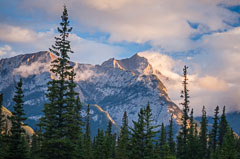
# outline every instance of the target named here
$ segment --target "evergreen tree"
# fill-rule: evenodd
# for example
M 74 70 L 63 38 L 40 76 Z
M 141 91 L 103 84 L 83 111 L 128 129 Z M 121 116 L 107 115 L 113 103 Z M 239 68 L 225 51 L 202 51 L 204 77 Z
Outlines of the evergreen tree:
M 184 153 L 185 151 L 183 149 L 183 139 L 181 134 L 179 132 L 179 135 L 177 137 L 177 150 L 176 155 L 177 159 L 185 159 L 183 158 L 185 154 Z
M 48 103 L 45 104 L 43 109 L 44 115 L 41 119 L 41 124 L 43 129 L 44 129 L 42 146 L 43 158 L 60 159 L 71 159 L 77 156 L 76 151 L 77 144 L 77 140 L 81 131 L 80 127 L 81 123 L 79 112 L 81 107 L 81 104 L 77 93 L 73 90 L 76 86 L 73 81 L 75 76 L 74 72 L 73 67 L 70 63 L 68 53 L 73 53 L 70 46 L 70 41 L 67 39 L 73 27 L 69 27 L 68 13 L 65 5 L 64 7 L 63 15 L 61 17 L 62 20 L 58 29 L 60 36 L 55 38 L 55 45 L 52 45 L 52 49 L 49 50 L 56 55 L 56 59 L 53 60 L 50 71 L 51 71 L 54 78 L 48 83 L 48 91 L 46 95 L 48 99 Z
M 223 108 L 223 112 L 221 116 L 219 125 L 219 129 L 218 136 L 219 134 L 218 138 L 218 142 L 220 146 L 222 145 L 225 134 L 227 133 L 228 123 L 226 119 L 225 110 L 225 105 Z
M 183 102 L 181 103 L 180 103 L 183 107 L 183 114 L 181 119 L 182 123 L 178 138 L 178 142 L 177 146 L 178 146 L 177 150 L 179 151 L 177 154 L 178 158 L 182 159 L 186 159 L 187 157 L 187 151 L 186 153 L 187 147 L 187 142 L 188 130 L 188 126 L 189 114 L 188 116 L 189 110 L 189 91 L 187 87 L 188 83 L 187 72 L 188 67 L 186 66 L 184 66 L 183 71 L 184 78 L 183 83 L 183 90 L 181 92 L 181 98 L 183 98 Z
M 196 124 L 194 122 L 193 110 L 192 108 L 190 115 L 190 125 L 188 137 L 188 142 L 187 151 L 188 159 L 198 159 L 199 157 L 199 150 L 198 135 L 196 131 L 197 131 Z
M 156 135 L 157 131 L 154 131 L 155 128 L 157 128 L 157 126 L 153 126 L 152 123 L 153 123 L 152 114 L 149 102 L 148 102 L 147 106 L 144 110 L 144 114 L 145 128 L 145 142 L 146 148 L 144 154 L 146 159 L 152 159 L 154 156 L 154 148 L 153 144 L 154 142 L 154 138 Z M 165 135 L 166 137 L 166 132 Z
M 84 150 L 83 154 L 84 154 L 83 158 L 86 159 L 90 159 L 92 157 L 91 150 L 91 139 L 90 124 L 90 105 L 88 104 L 87 108 L 87 112 L 85 124 L 85 130 L 84 139 L 84 143 L 83 146 L 84 144 L 83 152 Z
M 109 120 L 107 128 L 105 132 L 104 147 L 103 146 L 104 159 L 110 159 L 112 158 L 112 154 L 115 152 L 112 152 L 113 148 L 113 146 L 116 146 L 112 144 L 115 142 L 113 142 L 112 127 L 112 122 Z
M 161 159 L 167 159 L 169 154 L 169 149 L 168 145 L 166 141 L 166 130 L 163 123 L 162 123 L 161 127 L 161 131 L 159 139 L 160 156 Z
M 117 152 L 117 158 L 120 159 L 128 159 L 129 157 L 129 137 L 128 120 L 127 113 L 125 110 L 122 120 L 122 124 L 119 137 L 118 141 Z
M 145 157 L 145 153 L 144 155 L 145 150 L 145 146 L 146 147 L 144 142 L 145 138 L 145 134 L 144 129 L 145 125 L 144 116 L 144 111 L 141 107 L 139 114 L 138 112 L 138 121 L 133 121 L 134 128 L 131 128 L 132 132 L 131 147 L 131 154 L 130 158 L 133 159 L 144 159 Z
M 153 144 L 154 142 L 154 138 L 156 135 L 156 131 L 153 130 L 157 127 L 152 125 L 152 115 L 150 106 L 149 103 L 145 109 L 143 109 L 141 108 L 139 113 L 138 114 L 138 121 L 133 121 L 134 128 L 131 128 L 132 132 L 131 148 L 131 153 L 130 158 L 133 159 L 150 159 L 154 158 L 154 148 Z
M 237 153 L 235 147 L 235 141 L 232 129 L 228 127 L 227 126 L 227 131 L 225 135 L 224 134 L 223 142 L 221 147 L 220 156 L 219 154 L 219 159 L 237 159 Z
M 105 159 L 104 156 L 103 150 L 104 144 L 104 135 L 103 130 L 99 130 L 98 128 L 98 132 L 96 138 L 95 136 L 95 141 L 93 147 L 93 151 L 94 149 L 93 154 L 93 158 L 96 159 Z
M 31 149 L 31 159 L 41 159 L 41 129 L 39 130 L 35 130 L 35 131 L 32 137 L 31 147 L 30 151 Z
M 82 133 L 81 126 L 83 126 L 83 124 L 81 116 L 81 112 L 82 105 L 80 100 L 79 95 L 74 89 L 76 86 L 76 84 L 74 82 L 74 78 L 76 74 L 75 74 L 73 69 L 72 69 L 69 76 L 68 87 L 69 87 L 69 91 L 67 94 L 67 111 L 65 117 L 66 115 L 66 123 L 67 127 L 66 130 L 66 135 L 74 145 L 72 146 L 76 145 L 76 141 L 78 140 L 79 135 L 83 134 Z
M 203 105 L 202 112 L 201 126 L 200 131 L 200 141 L 199 139 L 200 143 L 200 157 L 201 159 L 205 159 L 206 158 L 208 153 L 206 152 L 208 152 L 207 149 L 207 139 L 208 141 L 207 133 L 207 129 L 208 123 L 206 115 L 205 105 L 204 107 Z
M 10 132 L 11 136 L 9 138 L 9 145 L 6 157 L 4 158 L 9 159 L 28 159 L 29 157 L 29 151 L 28 144 L 26 140 L 25 130 L 23 128 L 24 124 L 25 126 L 24 122 L 26 119 L 24 111 L 24 103 L 23 99 L 24 97 L 22 89 L 22 79 L 19 79 L 21 80 L 17 83 L 15 95 L 14 94 L 13 100 L 15 103 L 14 107 L 13 105 L 13 110 L 12 115 L 10 118 L 12 125 Z
M 175 150 L 176 152 L 175 148 L 175 144 L 176 145 L 174 140 L 173 131 L 173 115 L 172 113 L 171 118 L 169 122 L 169 126 L 168 137 L 168 142 L 170 153 L 171 155 L 175 155 Z
M 213 120 L 214 120 L 214 121 L 211 132 L 209 135 L 209 151 L 215 152 L 216 150 L 217 145 L 218 133 L 218 126 L 219 128 L 218 123 L 219 119 L 218 115 L 219 113 L 219 109 L 218 105 L 215 109 L 215 112 Z
M 239 159 L 240 157 L 240 150 L 239 152 L 240 148 L 240 138 L 235 138 L 236 145 L 235 149 L 237 150 L 237 155 L 236 153 L 237 159 Z

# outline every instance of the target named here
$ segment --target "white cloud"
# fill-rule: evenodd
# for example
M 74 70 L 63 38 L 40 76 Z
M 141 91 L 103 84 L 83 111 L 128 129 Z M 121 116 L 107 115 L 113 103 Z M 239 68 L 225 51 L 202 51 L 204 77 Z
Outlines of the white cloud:
M 0 40 L 7 42 L 11 42 L 11 45 L 5 45 L 0 48 L 0 57 L 8 57 L 19 54 L 33 52 L 43 51 L 47 51 L 55 42 L 54 37 L 60 35 L 54 31 L 54 28 L 44 32 L 36 32 L 23 28 L 8 25 L 7 28 L 18 28 L 13 31 L 9 36 L 7 33 L 7 30 L 0 31 L 0 36 Z M 72 61 L 97 64 L 101 63 L 107 59 L 118 55 L 124 51 L 121 47 L 113 46 L 99 42 L 82 38 L 75 34 L 70 34 L 69 40 L 71 41 L 71 46 L 74 53 L 70 55 Z M 17 33 L 21 31 L 28 32 L 25 34 Z M 6 32 L 3 36 L 3 32 Z M 11 49 L 14 48 L 14 50 Z
M 204 76 L 206 77 L 199 78 L 198 81 L 200 87 L 203 88 L 204 88 L 211 91 L 223 91 L 228 89 L 228 83 L 227 85 L 226 81 L 219 79 L 215 77 L 209 76 Z
M 12 46 L 7 45 L 3 45 L 5 46 L 0 47 L 0 58 L 2 58 L 16 55 L 16 52 L 13 51 L 11 47 Z
M 225 105 L 227 106 L 227 111 L 240 111 L 240 77 L 239 73 L 240 67 L 240 48 L 238 45 L 240 41 L 239 36 L 240 38 L 239 28 L 235 28 L 237 29 L 231 31 L 210 35 L 203 39 L 209 41 L 203 44 L 205 48 L 205 53 L 199 54 L 190 58 L 186 58 L 186 60 L 175 60 L 168 56 L 162 54 L 158 52 L 151 52 L 147 51 L 139 54 L 149 60 L 154 69 L 159 71 L 162 74 L 157 74 L 156 70 L 155 72 L 163 82 L 167 88 L 170 98 L 178 105 L 182 100 L 180 97 L 180 92 L 182 89 L 182 69 L 185 64 L 189 66 L 189 79 L 190 99 L 190 106 L 194 108 L 195 114 L 200 115 L 201 111 L 203 105 L 205 105 L 209 114 L 212 114 L 215 107 L 218 105 L 221 107 Z
M 23 43 L 31 42 L 35 39 L 35 35 L 36 36 L 34 32 L 30 30 L 21 28 L 21 27 L 14 26 L 2 24 L 0 26 L 0 41 L 8 42 Z
M 6 46 L 0 47 L 0 57 L 6 55 L 7 53 L 7 52 L 11 51 L 11 47 L 8 45 L 4 45 Z
M 233 23 L 238 21 L 239 15 L 228 10 L 223 7 L 225 5 L 235 5 L 240 4 L 240 1 L 230 0 L 201 0 L 197 1 L 189 0 L 177 0 L 179 1 L 171 0 L 166 1 L 152 0 L 102 0 L 74 0 L 70 1 L 60 1 L 67 4 L 70 14 L 71 19 L 78 22 L 83 25 L 85 30 L 91 31 L 95 30 L 110 33 L 109 41 L 114 42 L 118 42 L 125 41 L 142 43 L 150 41 L 153 46 L 163 48 L 169 51 L 175 51 L 186 50 L 197 47 L 195 43 L 188 38 L 191 36 L 200 33 L 206 33 L 218 30 L 231 29 L 231 26 L 227 25 L 225 22 Z M 25 6 L 26 10 L 30 10 L 27 8 L 39 8 L 44 10 L 49 15 L 60 15 L 62 8 L 58 0 L 45 0 L 41 1 L 31 0 L 24 0 L 24 2 L 20 5 Z M 188 21 L 200 24 L 196 29 L 191 28 L 188 23 Z
M 14 74 L 16 74 L 20 75 L 25 78 L 31 75 L 38 75 L 44 72 L 48 72 L 46 71 L 50 70 L 50 64 L 48 65 L 45 64 L 47 63 L 33 62 L 35 63 L 31 63 L 30 65 L 22 65 L 14 70 Z
M 71 34 L 69 40 L 70 40 L 72 45 L 72 49 L 75 53 L 70 55 L 72 60 L 75 61 L 84 63 L 88 62 L 94 64 L 98 64 L 106 60 L 106 59 L 118 56 L 120 53 L 124 52 L 124 49 L 116 46 L 111 46 L 111 45 L 93 41 L 84 39 L 80 37 L 75 34 Z

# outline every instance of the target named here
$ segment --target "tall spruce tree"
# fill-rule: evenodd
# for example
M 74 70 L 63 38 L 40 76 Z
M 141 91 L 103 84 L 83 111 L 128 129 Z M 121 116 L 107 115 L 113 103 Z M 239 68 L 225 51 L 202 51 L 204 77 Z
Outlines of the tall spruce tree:
M 176 145 L 174 140 L 173 131 L 173 115 L 172 113 L 171 118 L 169 122 L 169 126 L 168 137 L 168 142 L 170 153 L 171 155 L 175 155 L 176 149 L 175 151 L 176 146 L 175 148 Z
M 145 149 L 146 147 L 144 142 L 145 140 L 145 134 L 144 130 L 145 126 L 144 115 L 144 111 L 141 107 L 139 114 L 138 112 L 138 121 L 133 121 L 134 128 L 131 128 L 131 153 L 130 158 L 133 159 L 144 159 L 145 157 Z
M 217 143 L 218 136 L 218 132 L 219 124 L 218 126 L 219 119 L 218 115 L 219 113 L 219 109 L 218 105 L 215 109 L 215 112 L 213 120 L 214 121 L 213 124 L 212 129 L 209 135 L 209 151 L 214 152 L 216 151 Z
M 145 158 L 148 159 L 152 159 L 154 156 L 154 147 L 153 142 L 154 144 L 154 138 L 156 135 L 157 131 L 153 130 L 158 127 L 157 126 L 153 126 L 153 121 L 152 114 L 149 102 L 148 103 L 145 109 L 144 108 L 144 113 L 145 129 L 145 142 L 146 148 L 144 154 L 145 154 Z M 165 134 L 166 136 L 166 133 Z
M 32 137 L 31 147 L 30 151 L 31 149 L 31 159 L 41 159 L 41 129 L 39 130 L 35 130 L 35 131 Z
M 90 123 L 90 106 L 88 103 L 87 109 L 87 113 L 85 123 L 85 132 L 84 136 L 83 151 L 83 155 L 84 153 L 83 157 L 84 159 L 88 159 L 92 158 L 91 145 L 91 138 Z
M 200 140 L 200 158 L 203 159 L 207 158 L 208 153 L 207 148 L 207 142 L 208 138 L 207 133 L 208 130 L 207 129 L 208 123 L 206 113 L 205 106 L 203 106 L 202 111 L 202 115 L 201 124 L 199 142 Z
M 23 128 L 24 124 L 25 126 L 24 122 L 26 119 L 24 111 L 24 103 L 23 99 L 24 97 L 22 87 L 22 79 L 19 79 L 21 80 L 17 83 L 15 95 L 14 94 L 13 100 L 15 103 L 14 107 L 13 105 L 13 110 L 12 115 L 10 118 L 12 125 L 10 132 L 9 142 L 8 145 L 7 156 L 4 157 L 7 159 L 26 159 L 30 158 L 29 153 L 29 149 L 28 144 L 26 140 L 26 136 L 25 131 Z
M 190 126 L 189 130 L 188 139 L 187 151 L 188 159 L 199 159 L 199 150 L 198 135 L 196 131 L 196 125 L 194 121 L 193 110 L 192 108 L 190 115 Z
M 219 134 L 218 138 L 218 142 L 220 146 L 222 145 L 225 134 L 227 133 L 228 123 L 226 119 L 225 111 L 225 107 L 224 105 L 223 110 L 220 120 L 219 127 L 219 129 L 218 136 Z
M 44 129 L 42 146 L 43 158 L 60 159 L 73 159 L 76 155 L 76 148 L 78 135 L 81 133 L 79 117 L 79 113 L 81 106 L 78 95 L 74 90 L 76 86 L 73 81 L 75 75 L 73 67 L 70 63 L 68 53 L 73 53 L 70 46 L 70 41 L 68 40 L 69 34 L 72 30 L 72 27 L 69 27 L 68 13 L 65 5 L 64 10 L 61 18 L 60 27 L 58 27 L 59 37 L 55 37 L 55 45 L 52 45 L 52 49 L 49 50 L 57 56 L 52 62 L 50 71 L 52 72 L 53 78 L 48 84 L 48 91 L 46 95 L 48 99 L 48 103 L 45 104 L 43 109 L 44 115 L 41 120 L 41 124 L 43 129 Z
M 165 159 L 168 158 L 169 152 L 167 151 L 169 151 L 166 138 L 166 130 L 164 124 L 165 123 L 162 123 L 161 128 L 161 130 L 159 140 L 160 155 L 160 157 L 161 159 Z
M 125 110 L 122 120 L 122 124 L 119 137 L 118 139 L 117 150 L 117 158 L 120 159 L 128 159 L 129 157 L 129 135 L 128 122 L 128 118 L 127 113 Z
M 105 159 L 104 156 L 103 150 L 104 146 L 104 134 L 103 130 L 98 129 L 98 132 L 96 138 L 95 136 L 95 141 L 93 145 L 93 158 L 96 159 Z
M 152 116 L 151 109 L 149 103 L 148 103 L 147 107 L 143 109 L 141 108 L 139 113 L 138 114 L 138 121 L 133 121 L 134 128 L 131 128 L 132 131 L 131 136 L 132 134 L 131 145 L 131 153 L 130 158 L 133 159 L 150 159 L 154 158 L 154 145 L 153 147 L 154 137 L 155 137 L 157 132 L 154 129 L 157 127 L 152 125 L 153 119 L 152 121 Z
M 237 151 L 240 151 L 235 149 L 236 148 L 235 145 L 235 140 L 234 135 L 232 129 L 228 126 L 227 125 L 227 130 L 224 136 L 222 145 L 220 149 L 221 149 L 219 155 L 219 159 L 237 159 Z
M 104 145 L 103 149 L 104 157 L 106 159 L 111 159 L 112 157 L 113 151 L 112 153 L 113 147 L 114 146 L 116 145 L 113 145 L 113 141 L 112 126 L 112 122 L 109 120 L 107 128 L 105 132 Z
M 181 96 L 179 97 L 183 98 L 183 102 L 181 103 L 180 103 L 183 107 L 183 114 L 181 120 L 182 122 L 181 129 L 178 136 L 178 142 L 177 146 L 178 146 L 177 150 L 178 150 L 177 154 L 178 158 L 182 159 L 186 159 L 187 157 L 187 142 L 188 130 L 189 112 L 189 100 L 190 96 L 189 95 L 189 91 L 187 85 L 188 87 L 188 79 L 187 75 L 188 73 L 187 71 L 188 67 L 184 65 L 183 72 L 184 79 L 182 85 L 183 83 L 183 90 L 181 92 Z

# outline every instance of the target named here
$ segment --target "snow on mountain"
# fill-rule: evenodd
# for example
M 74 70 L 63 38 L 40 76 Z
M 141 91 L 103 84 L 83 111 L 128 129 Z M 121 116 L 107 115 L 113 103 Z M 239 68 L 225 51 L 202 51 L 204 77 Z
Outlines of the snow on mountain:
M 153 72 L 153 69 L 148 60 L 136 54 L 128 59 L 117 60 L 112 58 L 100 65 L 96 65 L 72 63 L 77 74 L 75 80 L 77 84 L 77 91 L 79 92 L 81 101 L 95 106 L 96 107 L 92 119 L 96 121 L 99 120 L 99 115 L 103 113 L 105 114 L 104 118 L 107 118 L 117 125 L 121 125 L 121 121 L 124 111 L 128 111 L 129 122 L 132 126 L 132 120 L 137 120 L 137 116 L 139 109 L 145 107 L 149 101 L 152 111 L 155 125 L 163 122 L 167 125 L 172 113 L 178 124 L 180 123 L 181 111 L 171 100 L 168 96 L 167 90 L 164 85 Z M 25 110 L 30 123 L 42 115 L 41 111 L 46 100 L 45 93 L 47 89 L 47 82 L 51 79 L 51 74 L 49 73 L 50 61 L 55 58 L 54 55 L 49 52 L 37 52 L 39 53 L 21 55 L 6 59 L 0 59 L 0 92 L 4 92 L 4 104 L 11 110 L 13 105 L 12 100 L 15 85 L 19 78 L 23 78 L 23 88 L 25 96 Z M 96 109 L 97 104 L 99 109 Z M 100 124 L 98 127 L 102 127 Z

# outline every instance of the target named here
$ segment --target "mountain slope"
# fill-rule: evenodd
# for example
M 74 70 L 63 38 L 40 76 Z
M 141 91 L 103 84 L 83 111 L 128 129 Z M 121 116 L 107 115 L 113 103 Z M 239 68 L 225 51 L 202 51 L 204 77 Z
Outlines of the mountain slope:
M 75 80 L 77 84 L 76 90 L 79 92 L 81 101 L 92 105 L 98 105 L 103 110 L 109 113 L 108 120 L 110 116 L 116 124 L 120 125 L 123 113 L 127 110 L 130 124 L 132 126 L 132 120 L 137 120 L 137 114 L 140 108 L 145 107 L 149 101 L 153 114 L 154 124 L 161 124 L 163 121 L 167 126 L 171 113 L 179 124 L 180 123 L 181 111 L 169 98 L 165 87 L 161 81 L 152 72 L 153 68 L 145 58 L 141 57 L 136 54 L 130 58 L 121 60 L 110 59 L 101 65 L 95 65 L 72 63 L 77 74 Z M 30 123 L 40 118 L 43 105 L 46 101 L 45 93 L 47 89 L 47 82 L 51 79 L 51 74 L 49 73 L 50 61 L 55 58 L 50 52 L 37 52 L 39 53 L 21 55 L 14 57 L 0 60 L 0 92 L 4 92 L 4 104 L 11 110 L 13 104 L 11 100 L 13 96 L 15 85 L 19 78 L 23 78 L 23 89 L 25 96 L 25 110 L 28 117 L 28 122 Z M 95 112 L 98 114 L 105 113 L 99 110 Z M 103 126 L 99 125 L 97 126 L 101 128 Z
M 10 116 L 11 118 L 12 114 L 8 109 L 3 106 L 2 108 L 2 112 L 4 117 L 4 121 L 6 122 L 4 122 L 6 126 L 7 131 L 10 131 L 12 124 L 10 120 L 9 119 Z M 24 131 L 25 129 L 26 134 L 29 134 L 27 135 L 32 136 L 34 132 L 32 128 L 28 126 L 23 126 Z

